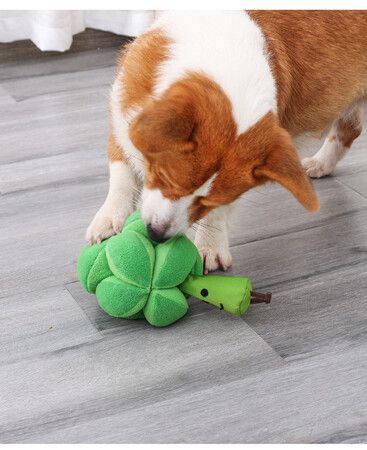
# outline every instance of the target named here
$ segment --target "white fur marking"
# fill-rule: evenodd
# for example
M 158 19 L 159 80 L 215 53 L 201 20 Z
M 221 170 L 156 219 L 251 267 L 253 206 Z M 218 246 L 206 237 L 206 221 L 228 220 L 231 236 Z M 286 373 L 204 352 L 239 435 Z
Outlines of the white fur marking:
M 99 242 L 121 231 L 124 222 L 127 216 L 133 212 L 133 204 L 134 192 L 136 184 L 135 179 L 128 165 L 122 162 L 116 161 L 110 163 L 110 178 L 109 191 L 106 199 L 89 226 L 86 233 L 86 238 L 87 242 L 91 243 Z
M 110 98 L 111 114 L 112 118 L 113 132 L 116 141 L 121 148 L 124 154 L 129 161 L 131 166 L 141 180 L 144 180 L 144 160 L 142 154 L 133 144 L 129 136 L 129 126 L 132 121 L 140 112 L 142 108 L 131 109 L 124 113 L 121 108 L 121 86 L 123 82 L 123 71 L 117 77 L 112 87 Z
M 220 207 L 212 211 L 203 219 L 199 221 L 199 226 L 195 236 L 195 243 L 203 260 L 204 264 L 205 273 L 216 270 L 219 268 L 226 270 L 230 267 L 232 260 L 231 254 L 229 249 L 228 228 L 229 216 L 232 209 L 232 205 Z
M 187 196 L 182 197 L 176 201 L 172 201 L 164 197 L 159 189 L 150 189 L 144 188 L 142 194 L 142 217 L 145 223 L 149 223 L 157 227 L 161 226 L 166 228 L 166 235 L 171 236 L 179 232 L 186 231 L 189 226 L 188 209 L 196 196 L 206 196 L 209 192 L 212 184 L 217 174 L 216 173 L 211 177 L 200 187 L 192 194 Z
M 201 71 L 215 81 L 224 91 L 232 104 L 233 116 L 238 128 L 238 134 L 242 133 L 255 123 L 269 111 L 276 111 L 276 91 L 275 82 L 264 49 L 265 41 L 260 29 L 252 20 L 248 14 L 242 11 L 172 11 L 162 14 L 151 28 L 162 28 L 173 42 L 170 47 L 170 57 L 160 65 L 158 78 L 154 91 L 156 97 L 160 97 L 170 85 L 184 76 L 189 71 Z

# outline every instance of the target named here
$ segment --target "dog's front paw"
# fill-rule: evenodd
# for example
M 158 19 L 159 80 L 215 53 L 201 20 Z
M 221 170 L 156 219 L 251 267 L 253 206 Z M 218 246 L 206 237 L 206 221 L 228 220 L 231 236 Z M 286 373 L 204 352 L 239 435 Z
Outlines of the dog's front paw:
M 228 247 L 227 243 L 213 242 L 201 242 L 199 240 L 195 243 L 202 258 L 204 267 L 204 273 L 206 274 L 209 272 L 214 271 L 218 269 L 225 271 L 231 266 L 232 262 L 232 257 Z
M 334 168 L 330 166 L 321 160 L 317 159 L 319 158 L 311 157 L 313 158 L 304 158 L 302 161 L 303 168 L 304 168 L 307 175 L 312 178 L 319 178 L 330 175 Z
M 90 244 L 99 243 L 103 240 L 108 238 L 120 232 L 126 219 L 132 212 L 132 208 L 128 207 L 125 208 L 106 202 L 99 210 L 90 224 L 86 232 L 86 241 Z

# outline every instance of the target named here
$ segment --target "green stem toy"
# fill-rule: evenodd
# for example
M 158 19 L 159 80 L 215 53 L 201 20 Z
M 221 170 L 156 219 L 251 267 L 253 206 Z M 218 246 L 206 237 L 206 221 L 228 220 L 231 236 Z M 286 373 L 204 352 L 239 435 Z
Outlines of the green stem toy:
M 145 318 L 151 325 L 159 327 L 170 325 L 185 315 L 188 309 L 187 297 L 191 296 L 236 315 L 243 315 L 251 303 L 270 302 L 271 293 L 262 294 L 252 291 L 251 280 L 245 277 L 233 276 L 203 275 L 203 265 L 199 254 L 194 244 L 185 235 L 177 235 L 162 243 L 157 243 L 149 239 L 146 229 L 139 212 L 135 212 L 126 221 L 121 233 L 99 244 L 85 247 L 80 254 L 77 267 L 78 275 L 81 283 L 88 292 L 95 293 L 100 307 L 111 316 L 132 319 Z
M 246 311 L 251 303 L 270 303 L 271 299 L 271 293 L 262 294 L 257 292 L 252 291 L 251 280 L 245 277 L 235 276 L 205 275 L 198 276 L 190 274 L 183 283 L 179 285 L 180 290 L 187 294 L 235 315 L 243 315 Z

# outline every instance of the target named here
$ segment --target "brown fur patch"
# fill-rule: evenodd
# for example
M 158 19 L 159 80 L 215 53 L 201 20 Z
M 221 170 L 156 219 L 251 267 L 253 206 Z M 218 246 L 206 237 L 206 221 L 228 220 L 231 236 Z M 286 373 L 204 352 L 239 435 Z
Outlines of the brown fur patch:
M 142 152 L 147 162 L 147 186 L 152 189 L 159 188 L 165 197 L 173 200 L 191 194 L 217 171 L 217 175 L 208 196 L 198 198 L 191 209 L 191 221 L 193 222 L 202 217 L 215 207 L 229 203 L 246 191 L 269 180 L 278 181 L 291 191 L 306 208 L 313 210 L 318 208 L 317 198 L 308 179 L 304 173 L 301 164 L 287 132 L 279 126 L 276 116 L 270 112 L 246 132 L 237 137 L 237 130 L 232 115 L 229 100 L 217 84 L 202 74 L 191 73 L 184 79 L 173 84 L 159 100 L 151 102 L 135 120 L 130 127 L 130 137 L 135 146 Z M 264 170 L 255 174 L 255 168 Z
M 125 48 L 119 57 L 118 62 L 119 69 L 123 68 L 124 76 L 124 80 L 122 87 L 121 105 L 123 110 L 138 106 L 150 95 L 153 89 L 158 66 L 167 58 L 169 41 L 161 30 L 156 29 L 143 34 Z
M 350 148 L 354 140 L 361 134 L 362 130 L 362 125 L 359 111 L 355 111 L 354 113 L 338 120 L 336 124 L 336 131 L 338 140 L 342 143 L 345 148 Z
M 273 113 L 269 113 L 238 138 L 228 150 L 222 161 L 219 171 L 208 196 L 197 198 L 191 208 L 190 215 L 192 223 L 203 217 L 213 208 L 230 203 L 236 199 L 245 192 L 268 181 L 277 181 L 290 191 L 304 207 L 312 211 L 319 210 L 318 200 L 311 183 L 305 174 L 289 134 L 279 126 L 277 118 Z
M 130 137 L 135 146 L 142 152 L 147 162 L 147 186 L 151 188 L 155 187 L 161 189 L 164 196 L 171 199 L 190 194 L 200 186 L 218 169 L 220 162 L 226 151 L 231 146 L 236 134 L 236 126 L 232 118 L 230 102 L 218 85 L 201 74 L 192 73 L 184 79 L 173 84 L 159 100 L 150 102 L 140 115 L 135 119 L 130 128 Z
M 261 28 L 265 36 L 272 69 L 277 85 L 279 121 L 293 136 L 306 132 L 320 132 L 329 126 L 338 116 L 359 99 L 367 95 L 367 11 L 249 11 L 248 13 Z

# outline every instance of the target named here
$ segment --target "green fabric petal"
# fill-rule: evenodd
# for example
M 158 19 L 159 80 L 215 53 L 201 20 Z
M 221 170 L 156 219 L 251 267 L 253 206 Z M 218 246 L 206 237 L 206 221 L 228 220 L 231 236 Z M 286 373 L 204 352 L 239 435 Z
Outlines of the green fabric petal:
M 107 261 L 104 257 L 100 257 L 101 253 L 105 253 L 105 248 L 108 241 L 103 241 L 102 243 L 84 247 L 79 256 L 77 264 L 77 269 L 78 277 L 83 287 L 90 293 L 94 293 L 97 285 L 102 279 L 112 274 L 108 267 Z
M 130 216 L 129 216 L 125 223 L 124 228 L 124 230 L 130 230 L 135 231 L 144 236 L 149 240 L 153 247 L 155 247 L 158 243 L 150 239 L 148 235 L 146 226 L 141 217 L 140 211 L 136 211 Z
M 175 322 L 185 315 L 188 309 L 188 303 L 183 293 L 176 287 L 175 288 L 165 289 L 156 289 L 152 290 L 148 300 L 144 308 L 144 313 L 145 317 L 150 324 L 157 327 L 163 327 L 171 324 Z
M 200 267 L 196 267 L 198 258 L 201 260 L 195 245 L 184 235 L 179 235 L 173 237 L 165 242 L 160 244 L 155 248 L 156 254 L 156 259 L 152 285 L 153 288 L 169 288 L 174 287 L 182 283 L 193 270 L 197 271 Z
M 114 276 L 112 276 L 102 281 L 97 287 L 96 294 L 99 305 L 105 312 L 114 317 L 119 317 L 128 318 L 133 317 L 142 310 L 146 303 L 148 298 L 148 291 L 144 289 L 122 282 Z
M 109 239 L 106 249 L 107 257 L 110 268 L 115 276 L 119 279 L 126 282 L 139 287 L 146 288 L 150 287 L 154 265 L 155 258 L 154 249 L 152 245 L 146 237 L 132 230 L 124 230 L 122 233 Z
M 202 259 L 195 245 L 196 252 L 197 254 L 196 258 L 195 263 L 191 271 L 191 274 L 196 275 L 203 275 L 204 268 Z
M 89 273 L 88 280 L 88 284 L 89 292 L 95 292 L 98 285 L 101 281 L 108 277 L 113 275 L 109 267 L 106 255 L 106 249 L 104 248 L 99 254 L 96 259 Z

